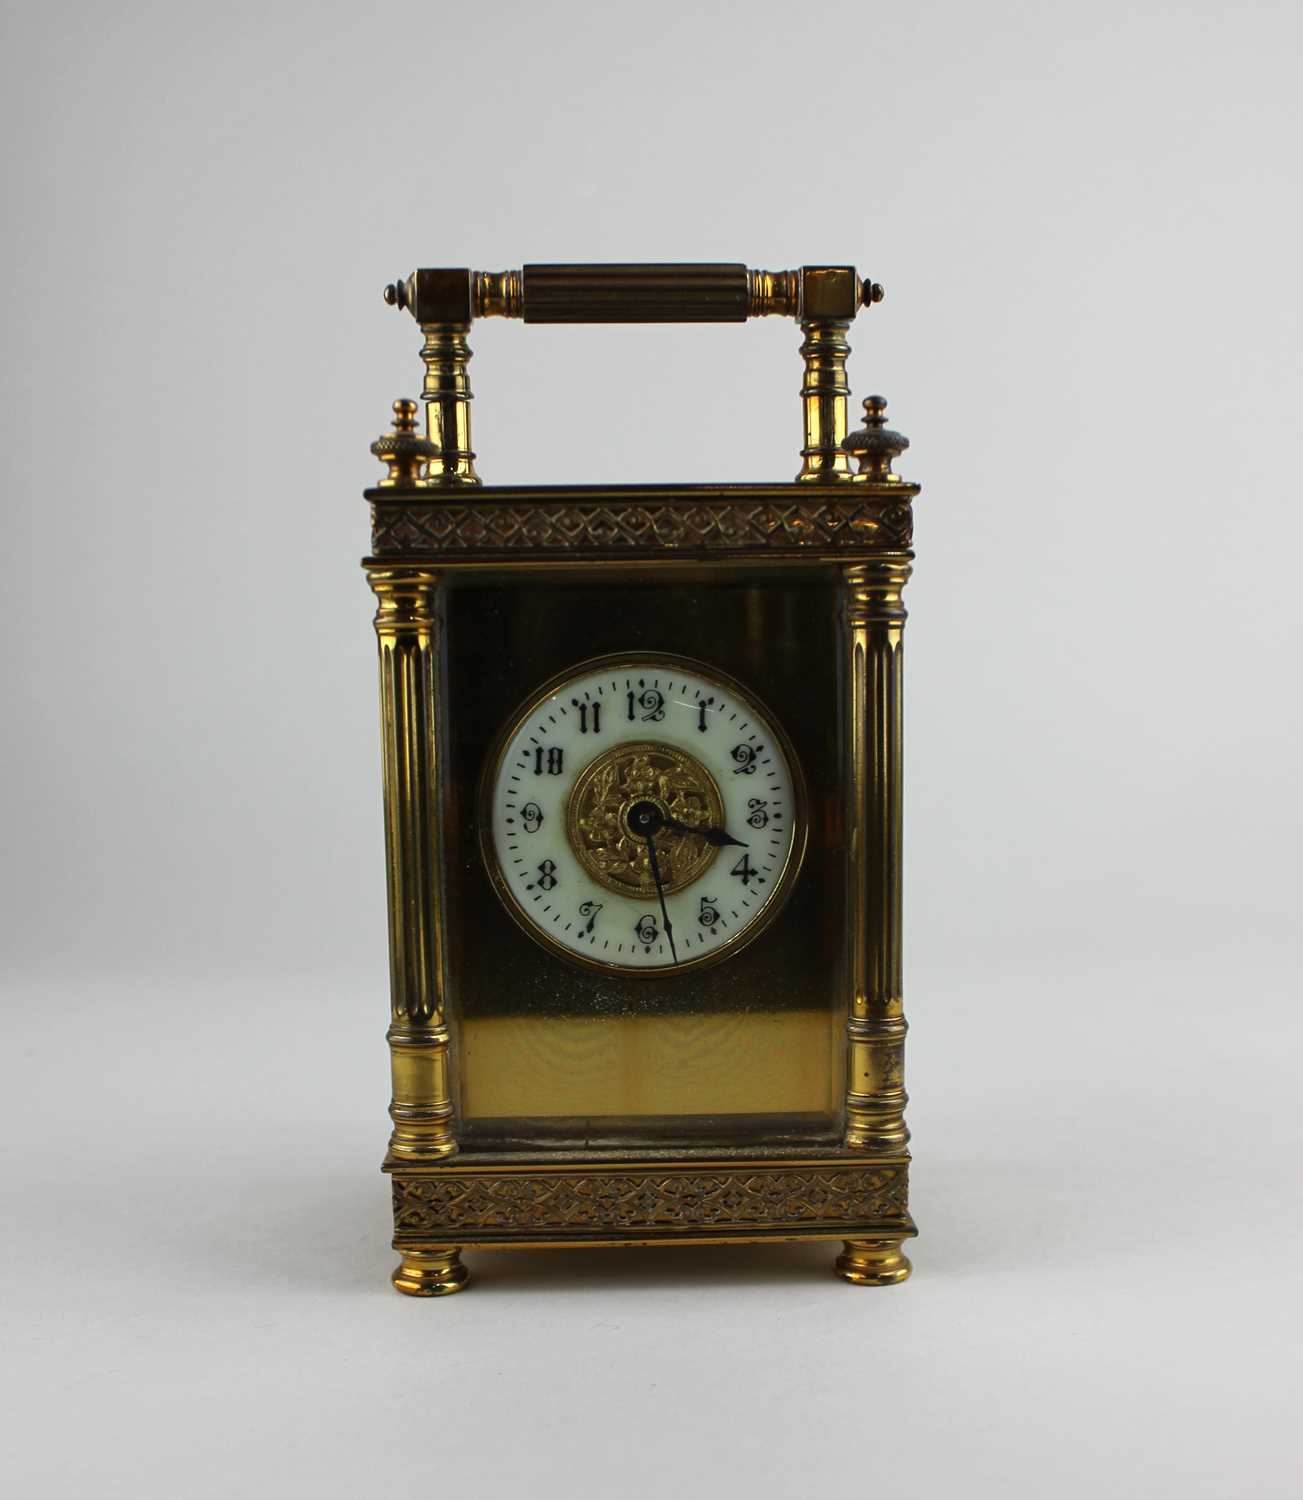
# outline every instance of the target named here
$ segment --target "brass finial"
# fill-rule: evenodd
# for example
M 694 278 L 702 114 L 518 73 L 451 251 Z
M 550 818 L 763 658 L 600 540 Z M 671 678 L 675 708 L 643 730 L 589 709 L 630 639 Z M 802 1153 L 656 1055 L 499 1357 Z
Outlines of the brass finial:
M 872 395 L 864 399 L 865 426 L 849 435 L 843 440 L 842 447 L 859 461 L 859 479 L 881 482 L 899 482 L 900 476 L 892 473 L 892 461 L 910 446 L 909 441 L 902 433 L 885 428 L 887 400 L 879 395 Z
M 864 281 L 861 288 L 861 303 L 866 308 L 883 300 L 885 296 L 885 290 L 881 283 Z
M 399 280 L 385 286 L 383 290 L 383 299 L 387 305 L 396 307 L 401 310 L 407 307 L 407 292 L 405 283 Z
M 393 402 L 394 417 L 390 431 L 370 445 L 370 451 L 387 466 L 387 474 L 377 485 L 381 488 L 425 488 L 428 484 L 425 474 L 427 463 L 439 454 L 438 446 L 418 434 L 418 402 L 404 398 Z

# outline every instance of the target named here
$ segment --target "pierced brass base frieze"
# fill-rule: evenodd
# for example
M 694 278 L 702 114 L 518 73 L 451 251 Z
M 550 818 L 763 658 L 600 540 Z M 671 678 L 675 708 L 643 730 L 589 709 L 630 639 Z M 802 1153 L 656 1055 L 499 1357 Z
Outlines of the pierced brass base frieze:
M 587 1164 L 561 1169 L 525 1164 L 499 1168 L 448 1165 L 417 1174 L 395 1171 L 393 1179 L 395 1245 L 486 1245 L 755 1240 L 767 1238 L 858 1239 L 877 1233 L 900 1239 L 915 1233 L 908 1211 L 908 1161 L 769 1162 Z

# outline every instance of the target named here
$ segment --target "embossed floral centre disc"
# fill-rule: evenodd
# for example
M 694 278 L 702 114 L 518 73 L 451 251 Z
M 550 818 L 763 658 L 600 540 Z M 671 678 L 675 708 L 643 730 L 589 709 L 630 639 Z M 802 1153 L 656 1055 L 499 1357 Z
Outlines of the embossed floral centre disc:
M 638 805 L 650 803 L 666 818 L 685 827 L 721 828 L 724 820 L 724 804 L 713 777 L 692 755 L 662 743 L 645 742 L 620 744 L 593 760 L 578 777 L 568 802 L 566 817 L 567 838 L 578 861 L 596 882 L 623 896 L 655 895 L 656 887 L 646 838 L 635 832 L 629 815 Z M 703 838 L 671 826 L 661 826 L 653 836 L 657 863 L 666 895 L 690 886 L 710 868 L 718 851 Z

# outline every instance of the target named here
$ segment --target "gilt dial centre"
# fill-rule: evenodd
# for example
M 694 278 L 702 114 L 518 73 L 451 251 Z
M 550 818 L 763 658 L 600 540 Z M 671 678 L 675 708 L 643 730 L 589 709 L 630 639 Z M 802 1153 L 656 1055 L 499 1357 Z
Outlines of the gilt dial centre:
M 716 849 L 691 829 L 718 827 L 723 819 L 724 803 L 713 777 L 695 756 L 662 742 L 621 743 L 596 757 L 577 779 L 567 808 L 567 835 L 577 861 L 600 885 L 619 894 L 648 896 L 657 892 L 650 841 L 666 895 L 682 890 L 705 874 L 715 859 Z

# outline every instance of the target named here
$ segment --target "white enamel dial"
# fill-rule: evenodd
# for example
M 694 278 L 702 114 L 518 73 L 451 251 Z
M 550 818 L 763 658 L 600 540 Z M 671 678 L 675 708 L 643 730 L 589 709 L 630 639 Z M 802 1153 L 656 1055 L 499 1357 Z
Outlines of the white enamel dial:
M 541 943 L 581 962 L 643 975 L 678 971 L 716 960 L 755 937 L 780 906 L 798 869 L 805 839 L 804 795 L 799 769 L 782 730 L 755 697 L 721 672 L 685 658 L 633 652 L 585 663 L 543 687 L 505 728 L 486 772 L 481 824 L 486 864 L 511 914 Z

